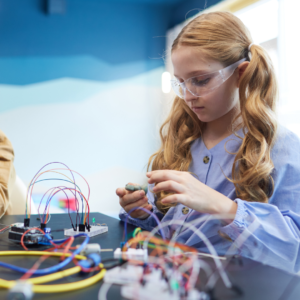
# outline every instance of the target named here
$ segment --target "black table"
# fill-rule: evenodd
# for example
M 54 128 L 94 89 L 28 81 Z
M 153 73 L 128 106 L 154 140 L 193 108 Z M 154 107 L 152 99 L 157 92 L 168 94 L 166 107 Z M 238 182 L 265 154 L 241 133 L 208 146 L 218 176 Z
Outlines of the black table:
M 229 299 L 240 300 L 300 300 L 300 278 L 296 276 L 275 268 L 263 265 L 257 262 L 247 259 L 239 257 L 234 257 L 227 266 L 227 272 L 231 281 L 241 292 L 240 294 L 236 291 L 226 289 L 221 280 L 219 279 L 213 292 L 214 300 L 225 300 Z M 90 213 L 90 222 L 94 217 L 97 223 L 106 223 L 108 226 L 108 232 L 91 238 L 89 243 L 99 243 L 103 249 L 120 247 L 120 243 L 123 239 L 124 223 L 118 220 L 99 213 Z M 67 293 L 41 294 L 35 294 L 33 299 L 70 299 L 74 300 L 85 299 L 91 300 L 98 299 L 98 294 L 102 281 L 82 290 Z M 69 216 L 66 214 L 52 214 L 50 222 L 47 226 L 52 228 L 54 240 L 64 238 L 64 231 L 54 231 L 66 228 L 71 228 Z M 0 260 L 25 268 L 30 268 L 36 260 L 36 257 L 1 257 Z M 23 250 L 20 245 L 13 243 L 8 240 L 8 231 L 0 235 L 0 251 L 17 250 Z M 10 280 L 14 280 L 20 278 L 20 274 L 0 267 L 0 278 Z M 0 223 L 8 225 L 17 222 L 23 222 L 25 216 L 4 216 L 0 221 Z M 108 293 L 108 299 L 123 299 L 120 295 L 120 287 L 116 286 L 112 286 Z M 56 283 L 65 283 L 84 279 L 79 275 L 74 275 L 69 278 L 54 282 Z M 53 258 L 48 258 L 42 266 L 43 267 L 51 266 L 57 263 L 57 259 Z M 39 226 L 40 222 L 37 215 L 32 215 L 30 226 Z M 205 275 L 200 273 L 198 285 L 200 289 L 206 280 Z M 102 259 L 113 258 L 113 252 L 101 252 Z M 5 299 L 7 294 L 7 290 L 0 290 L 0 299 Z M 206 262 L 215 268 L 214 263 L 210 258 L 205 258 Z M 136 227 L 129 225 L 128 232 L 133 231 Z M 29 250 L 44 249 L 46 248 L 32 248 Z M 80 240 L 74 242 L 80 245 Z M 74 220 L 76 216 L 72 214 Z M 84 275 L 87 277 L 92 275 Z

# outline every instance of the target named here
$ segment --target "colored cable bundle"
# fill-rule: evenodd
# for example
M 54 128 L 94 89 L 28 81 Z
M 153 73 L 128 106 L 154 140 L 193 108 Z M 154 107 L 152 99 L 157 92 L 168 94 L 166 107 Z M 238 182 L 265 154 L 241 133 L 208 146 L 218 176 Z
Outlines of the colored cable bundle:
M 106 270 L 102 268 L 103 264 L 99 264 L 100 272 L 96 274 L 89 278 L 79 281 L 70 283 L 49 285 L 40 285 L 43 283 L 47 283 L 67 277 L 75 274 L 81 272 L 81 267 L 77 266 L 67 270 L 59 271 L 55 273 L 48 275 L 27 279 L 29 283 L 33 284 L 33 292 L 38 293 L 56 293 L 72 291 L 87 287 L 97 282 L 103 278 L 105 274 Z M 56 252 L 52 252 L 30 251 L 26 252 L 22 251 L 0 251 L 0 256 L 8 256 L 23 255 L 38 256 L 40 255 L 57 256 L 61 257 L 65 255 L 65 256 L 69 257 L 73 254 L 67 253 L 67 254 Z M 17 282 L 13 280 L 11 281 L 0 279 L 0 287 L 8 289 L 12 288 Z M 86 257 L 79 255 L 75 255 L 74 258 L 81 260 L 86 259 Z
M 27 232 L 33 229 L 39 230 L 43 233 L 45 238 L 49 240 L 49 245 L 53 245 L 53 249 L 47 249 L 47 252 L 39 251 L 1 251 L 0 256 L 28 255 L 41 256 L 41 257 L 30 270 L 2 262 L 0 262 L 0 266 L 18 272 L 25 274 L 19 280 L 26 280 L 30 283 L 34 284 L 33 289 L 34 293 L 47 293 L 66 292 L 86 287 L 91 285 L 102 279 L 106 271 L 101 263 L 94 267 L 88 268 L 83 267 L 77 260 L 84 260 L 88 259 L 84 256 L 79 255 L 80 251 L 89 243 L 89 237 L 86 233 L 81 233 L 66 239 L 58 240 L 53 240 L 39 228 L 31 228 L 22 235 L 21 243 L 25 250 L 28 250 L 23 243 L 23 239 Z M 77 273 L 81 271 L 86 272 L 100 271 L 97 274 L 87 279 L 72 283 L 65 284 L 45 285 L 39 285 L 42 283 L 46 283 L 57 280 Z M 62 261 L 54 266 L 38 270 L 39 265 L 46 259 L 53 256 L 59 256 Z M 0 278 L 0 287 L 9 289 L 15 285 L 17 281 L 8 281 Z M 74 239 L 79 237 L 83 237 L 85 238 L 79 247 L 71 247 Z M 62 268 L 69 264 L 72 260 L 77 266 L 70 269 L 61 271 Z M 33 279 L 29 278 L 32 275 L 45 275 Z M 70 252 L 69 249 L 75 249 L 75 252 Z M 64 252 L 57 252 L 60 248 Z M 56 252 L 48 252 L 51 250 Z
M 49 220 L 50 205 L 51 201 L 55 195 L 62 192 L 65 196 L 68 202 L 68 212 L 72 227 L 76 230 L 77 224 L 83 224 L 88 227 L 90 226 L 89 217 L 90 210 L 89 207 L 89 203 L 90 189 L 88 184 L 85 178 L 77 172 L 71 169 L 63 163 L 57 162 L 53 162 L 47 164 L 38 171 L 31 181 L 28 187 L 26 199 L 25 218 L 29 220 L 31 213 L 31 199 L 34 186 L 37 183 L 45 181 L 56 180 L 71 183 L 73 187 L 62 186 L 58 186 L 51 188 L 43 195 L 38 208 L 38 212 L 40 216 L 41 223 L 47 224 Z M 76 225 L 74 226 L 70 212 L 70 200 L 67 192 L 71 193 L 75 200 L 77 214 L 76 217 Z M 86 198 L 77 184 L 76 185 L 74 173 L 78 175 L 86 182 L 88 189 L 88 195 Z M 39 179 L 43 174 L 50 173 L 48 172 L 59 174 L 65 177 L 67 179 L 57 178 L 53 178 Z M 48 170 L 42 172 L 43 169 L 50 164 L 61 164 L 66 168 L 56 168 Z M 43 214 L 41 215 L 39 211 L 44 198 L 47 198 Z M 82 205 L 82 212 L 80 217 L 79 215 L 79 202 L 78 197 L 79 195 Z M 67 171 L 71 173 L 71 178 L 65 174 L 59 171 Z M 83 208 L 85 203 L 85 209 Z

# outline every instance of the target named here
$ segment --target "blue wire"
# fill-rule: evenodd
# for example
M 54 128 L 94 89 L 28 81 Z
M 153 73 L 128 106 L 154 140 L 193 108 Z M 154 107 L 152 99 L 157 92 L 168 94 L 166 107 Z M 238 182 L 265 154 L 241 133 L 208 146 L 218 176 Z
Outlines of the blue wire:
M 161 224 L 157 216 L 152 212 L 142 207 L 135 207 L 131 209 L 127 214 L 125 222 L 124 235 L 125 233 L 125 242 L 127 242 L 127 226 L 128 220 L 130 213 L 136 210 L 142 210 L 154 217 L 159 227 L 160 232 L 162 237 L 164 240 L 166 239 L 163 231 L 161 227 Z
M 82 233 L 75 235 L 74 238 L 79 237 L 85 237 L 85 239 L 79 248 L 78 248 L 73 252 L 71 256 L 67 257 L 64 261 L 60 263 L 55 266 L 43 269 L 36 270 L 33 274 L 38 275 L 45 275 L 57 272 L 71 262 L 75 255 L 79 254 L 84 247 L 88 244 L 90 238 L 89 237 L 86 233 Z M 29 269 L 27 269 L 8 264 L 0 261 L 0 267 L 8 268 L 8 269 L 22 273 L 25 273 L 29 271 Z M 52 240 L 53 242 L 58 243 L 62 243 L 68 239 L 64 239 L 62 240 Z M 51 240 L 47 234 L 43 236 L 45 237 L 49 240 Z
M 65 179 L 55 178 L 51 178 L 49 179 L 44 179 L 34 182 L 37 183 L 42 181 L 51 180 L 58 180 L 68 182 L 74 184 L 74 183 L 70 181 Z M 83 223 L 83 212 L 84 206 L 83 208 L 84 204 L 83 197 L 80 193 L 80 195 L 82 202 L 82 210 L 81 223 Z M 77 184 L 75 184 L 76 186 L 79 190 L 81 193 L 81 190 Z M 32 185 L 31 183 L 30 187 Z
M 56 187 L 60 189 L 60 190 L 55 192 L 51 197 L 51 198 L 47 200 L 46 206 L 48 206 L 48 205 L 51 201 L 52 199 L 58 192 L 66 190 L 69 190 L 69 188 L 65 187 L 64 188 Z M 75 192 L 75 199 L 76 197 L 76 190 Z M 78 214 L 78 209 L 77 211 L 77 216 Z M 77 219 L 76 217 L 76 221 L 77 223 Z M 73 222 L 72 225 L 73 227 Z M 45 210 L 46 212 L 46 209 Z M 44 213 L 45 215 L 45 212 Z M 71 221 L 72 223 L 72 220 Z

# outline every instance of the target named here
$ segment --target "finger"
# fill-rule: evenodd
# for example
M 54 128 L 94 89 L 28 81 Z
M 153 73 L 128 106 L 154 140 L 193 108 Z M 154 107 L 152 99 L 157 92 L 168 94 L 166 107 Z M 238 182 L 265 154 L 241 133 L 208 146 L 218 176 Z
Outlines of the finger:
M 142 190 L 137 190 L 139 191 L 131 192 L 127 192 L 126 195 L 123 196 L 122 199 L 126 205 L 132 203 L 133 203 L 143 198 L 144 196 L 145 198 L 145 192 Z
M 116 193 L 119 197 L 123 197 L 126 193 L 126 190 L 123 188 L 117 188 Z
M 148 198 L 146 197 L 143 198 L 133 203 L 127 204 L 123 207 L 124 209 L 127 213 L 132 209 L 136 207 L 140 207 L 146 205 L 148 202 Z
M 152 171 L 148 181 L 149 184 L 154 183 L 170 180 L 177 181 L 175 182 L 181 183 L 181 174 L 182 172 L 171 170 L 159 170 L 155 171 Z
M 173 195 L 168 196 L 161 200 L 161 203 L 166 204 L 180 203 L 185 205 L 186 201 L 186 200 L 184 195 L 177 194 L 173 194 Z
M 146 198 L 148 202 L 148 200 L 147 196 L 144 195 L 146 194 L 141 195 L 142 193 L 141 194 L 134 192 L 138 195 L 133 198 L 128 199 L 128 197 L 133 197 L 130 195 L 134 194 L 132 192 L 127 194 L 123 197 L 120 197 L 119 200 L 120 205 L 124 208 L 125 206 L 133 204 L 133 205 L 137 206 L 139 206 L 134 203 L 136 203 L 144 198 Z M 139 190 L 138 192 L 140 192 Z
M 153 186 L 153 192 L 157 193 L 158 192 L 163 191 L 167 192 L 183 193 L 184 191 L 184 187 L 180 184 L 174 181 L 170 180 L 162 182 L 158 183 L 154 188 Z
M 149 214 L 152 208 L 152 205 L 150 204 L 146 204 L 143 206 L 141 206 L 149 211 L 149 213 L 144 211 L 145 210 L 139 209 L 138 209 L 134 211 L 131 213 L 131 217 L 138 218 L 145 218 L 150 215 Z

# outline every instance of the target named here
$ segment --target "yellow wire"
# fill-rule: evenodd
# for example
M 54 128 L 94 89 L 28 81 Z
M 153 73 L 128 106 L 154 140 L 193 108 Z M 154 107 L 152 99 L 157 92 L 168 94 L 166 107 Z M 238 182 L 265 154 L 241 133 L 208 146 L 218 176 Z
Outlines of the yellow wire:
M 138 234 L 137 233 L 142 231 L 140 227 L 139 227 L 135 229 L 133 233 L 133 237 L 134 237 Z
M 57 272 L 53 274 L 42 276 L 35 278 L 28 279 L 27 281 L 33 284 L 33 291 L 36 293 L 54 293 L 71 291 L 87 287 L 95 283 L 103 278 L 105 274 L 106 270 L 102 269 L 99 273 L 87 279 L 75 282 L 65 284 L 43 285 L 38 285 L 36 284 L 51 282 L 77 273 L 82 269 L 78 266 L 77 266 L 70 269 Z M 14 256 L 18 255 L 33 256 L 37 255 L 40 256 L 46 255 L 55 256 L 71 256 L 71 253 L 50 252 L 30 251 L 25 252 L 21 251 L 0 251 L 0 256 Z M 15 285 L 17 281 L 11 281 L 0 279 L 0 287 L 8 289 Z M 75 258 L 78 259 L 86 259 L 86 257 L 81 255 L 76 255 Z M 99 268 L 103 268 L 103 264 L 99 264 Z

